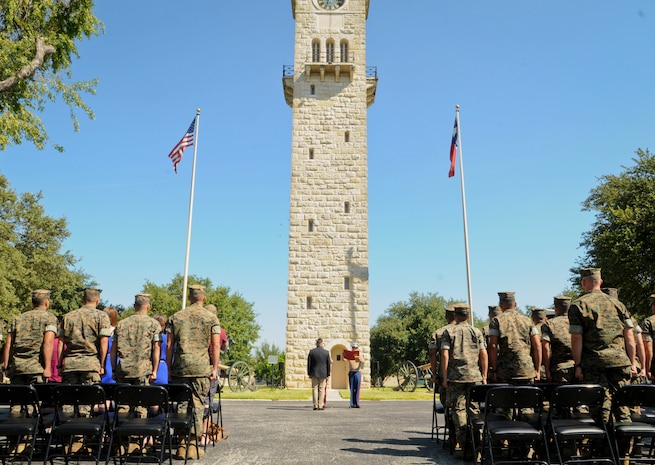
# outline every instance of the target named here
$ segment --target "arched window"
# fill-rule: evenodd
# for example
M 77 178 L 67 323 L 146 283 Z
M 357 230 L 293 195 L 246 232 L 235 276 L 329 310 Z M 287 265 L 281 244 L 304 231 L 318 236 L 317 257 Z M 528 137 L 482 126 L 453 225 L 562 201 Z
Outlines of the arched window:
M 329 39 L 326 43 L 326 61 L 329 63 L 333 63 L 335 60 L 335 45 L 333 40 Z
M 340 44 L 340 58 L 342 63 L 346 63 L 351 62 L 350 58 L 348 54 L 349 52 L 349 48 L 348 43 L 346 40 L 342 40 Z
M 312 62 L 315 63 L 320 62 L 320 50 L 321 48 L 319 39 L 314 39 L 312 42 Z

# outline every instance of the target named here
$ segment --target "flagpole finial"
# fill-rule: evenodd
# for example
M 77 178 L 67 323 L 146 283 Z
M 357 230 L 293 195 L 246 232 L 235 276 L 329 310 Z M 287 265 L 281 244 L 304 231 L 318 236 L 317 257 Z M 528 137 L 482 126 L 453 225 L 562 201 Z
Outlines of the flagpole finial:
M 459 104 L 456 104 L 456 110 L 459 110 L 460 106 Z
M 197 114 L 200 114 L 201 111 L 200 108 L 197 108 Z

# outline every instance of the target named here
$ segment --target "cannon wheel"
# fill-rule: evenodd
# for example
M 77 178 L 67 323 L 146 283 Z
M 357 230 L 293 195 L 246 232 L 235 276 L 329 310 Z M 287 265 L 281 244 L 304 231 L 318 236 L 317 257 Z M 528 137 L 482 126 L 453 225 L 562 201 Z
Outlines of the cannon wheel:
M 233 392 L 243 392 L 249 387 L 253 378 L 252 370 L 246 362 L 242 361 L 238 361 L 229 367 L 227 374 L 228 385 Z
M 432 392 L 434 388 L 434 384 L 432 378 L 432 372 L 431 368 L 429 368 L 423 372 L 423 377 L 425 381 L 425 386 L 429 392 Z
M 402 364 L 397 373 L 397 378 L 399 387 L 402 391 L 407 392 L 413 392 L 416 388 L 419 375 L 418 370 L 415 364 L 411 361 L 407 361 Z

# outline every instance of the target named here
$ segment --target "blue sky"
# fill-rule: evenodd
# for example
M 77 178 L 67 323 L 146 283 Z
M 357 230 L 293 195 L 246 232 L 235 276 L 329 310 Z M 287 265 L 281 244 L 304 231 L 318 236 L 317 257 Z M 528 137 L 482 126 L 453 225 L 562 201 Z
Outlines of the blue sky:
M 579 207 L 602 175 L 621 172 L 639 148 L 655 148 L 655 95 L 654 88 L 655 2 L 649 0 L 610 2 L 591 0 L 538 2 L 525 0 L 448 2 L 371 0 L 368 22 L 368 66 L 377 66 L 379 79 L 376 102 L 369 110 L 369 256 L 371 324 L 393 303 L 407 299 L 412 290 L 465 300 L 467 296 L 459 174 L 448 179 L 448 153 L 456 103 L 461 106 L 462 153 L 464 158 L 474 312 L 481 317 L 500 291 L 515 290 L 519 305 L 547 306 L 569 283 L 569 269 L 580 255 L 581 234 L 589 229 L 594 217 Z M 262 328 L 261 340 L 285 347 L 288 215 L 291 145 L 291 111 L 282 97 L 282 66 L 293 63 L 294 25 L 289 1 L 177 2 L 167 0 L 97 2 L 96 15 L 105 23 L 105 34 L 82 43 L 73 70 L 75 79 L 100 78 L 97 94 L 86 99 L 97 115 L 93 122 L 81 116 L 81 132 L 74 133 L 64 105 L 49 105 L 43 116 L 52 139 L 67 149 L 63 154 L 25 144 L 2 152 L 0 169 L 17 192 L 42 191 L 47 214 L 67 218 L 71 236 L 65 245 L 104 289 L 104 299 L 128 307 L 147 279 L 162 285 L 183 272 L 193 148 L 188 148 L 175 176 L 167 155 L 201 107 L 194 214 L 189 272 L 230 288 L 254 304 Z

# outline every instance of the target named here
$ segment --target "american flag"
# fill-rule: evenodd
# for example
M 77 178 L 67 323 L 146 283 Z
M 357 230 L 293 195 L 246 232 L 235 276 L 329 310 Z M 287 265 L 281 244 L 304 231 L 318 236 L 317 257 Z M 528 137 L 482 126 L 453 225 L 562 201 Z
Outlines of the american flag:
M 187 131 L 182 138 L 176 145 L 173 150 L 169 153 L 168 157 L 172 160 L 175 173 L 177 173 L 177 166 L 181 160 L 184 151 L 186 147 L 192 146 L 194 143 L 194 139 L 195 125 L 196 119 L 194 118 L 192 122 Z

